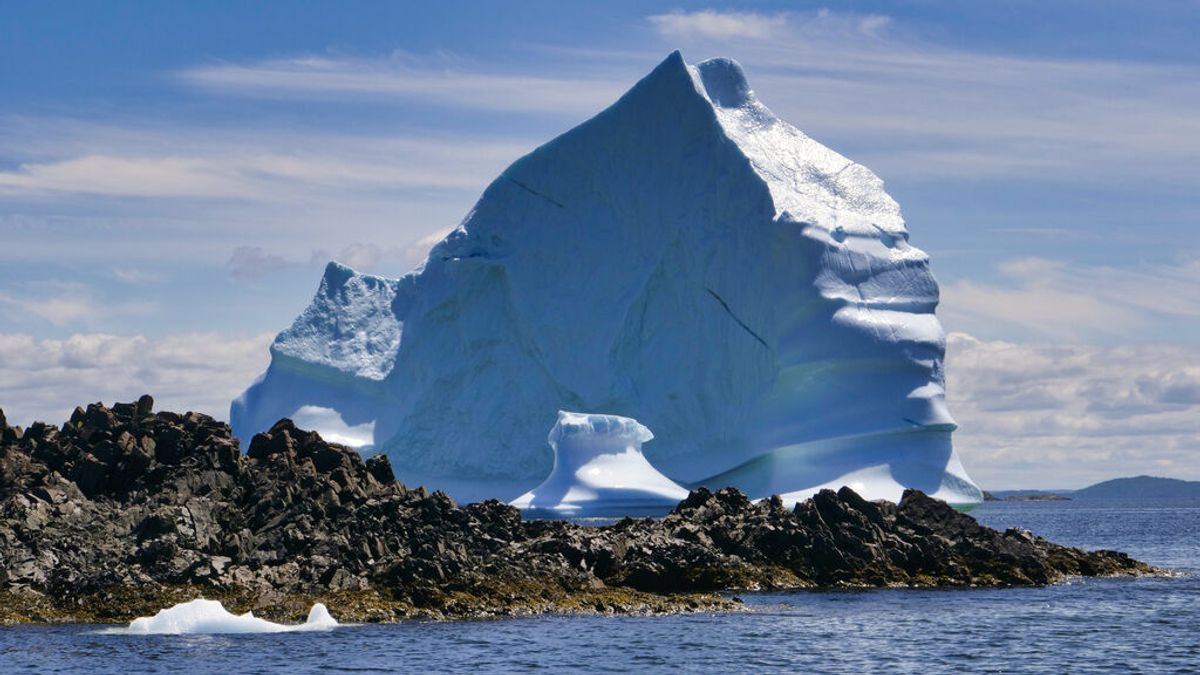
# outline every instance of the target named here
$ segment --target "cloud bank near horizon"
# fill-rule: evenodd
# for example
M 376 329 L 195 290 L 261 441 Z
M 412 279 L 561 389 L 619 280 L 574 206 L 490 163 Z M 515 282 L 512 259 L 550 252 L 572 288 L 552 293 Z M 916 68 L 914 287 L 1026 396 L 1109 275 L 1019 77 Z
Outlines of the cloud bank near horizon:
M 949 405 L 960 427 L 953 437 L 968 471 L 986 489 L 1027 488 L 1074 488 L 1123 475 L 1152 474 L 1200 480 L 1200 346 L 1161 344 L 1107 347 L 1075 344 L 1026 344 L 982 340 L 962 332 L 948 335 L 947 382 Z M 226 420 L 230 401 L 267 365 L 270 334 L 241 337 L 202 333 L 156 337 L 77 334 L 63 340 L 39 340 L 24 334 L 0 334 L 0 403 L 11 424 L 27 425 L 36 419 L 61 424 L 78 404 L 134 400 L 143 393 L 152 393 L 161 409 L 194 410 Z
M 75 406 L 100 401 L 107 403 L 135 400 L 146 392 L 155 397 L 157 409 L 204 412 L 222 420 L 227 419 L 229 404 L 269 362 L 268 347 L 274 335 L 233 336 L 212 332 L 171 335 L 160 338 L 112 335 L 100 333 L 75 334 L 63 339 L 37 339 L 25 333 L 0 333 L 0 404 L 10 423 L 26 426 L 34 420 L 60 424 L 67 420 Z
M 1200 480 L 1200 346 L 1163 344 L 1128 346 L 1101 346 L 1074 344 L 1020 344 L 1003 341 L 984 341 L 963 333 L 950 333 L 947 348 L 947 398 L 960 427 L 953 437 L 968 470 L 984 488 L 1077 488 L 1114 477 L 1145 474 Z

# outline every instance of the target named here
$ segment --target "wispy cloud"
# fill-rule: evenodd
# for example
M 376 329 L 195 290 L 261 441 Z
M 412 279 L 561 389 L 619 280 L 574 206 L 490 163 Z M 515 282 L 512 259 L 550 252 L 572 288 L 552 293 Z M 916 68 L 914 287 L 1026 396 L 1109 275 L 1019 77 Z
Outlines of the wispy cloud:
M 651 25 L 664 36 L 681 39 L 696 38 L 723 40 L 761 40 L 768 39 L 785 40 L 794 35 L 797 26 L 808 32 L 818 32 L 826 34 L 851 34 L 870 37 L 877 36 L 892 24 L 892 18 L 883 15 L 842 12 L 820 9 L 810 13 L 786 12 L 767 13 L 705 9 L 696 11 L 678 11 L 646 17 Z
M 190 68 L 178 74 L 184 82 L 213 91 L 254 96 L 330 99 L 335 98 L 371 98 L 409 101 L 421 104 L 516 112 L 590 113 L 607 104 L 621 92 L 622 83 L 609 79 L 585 77 L 559 78 L 531 73 L 518 73 L 489 70 L 481 64 L 447 59 L 442 56 L 424 57 L 397 52 L 378 58 L 309 56 L 244 63 L 217 63 Z
M 27 322 L 31 318 L 38 318 L 60 327 L 86 325 L 102 317 L 108 318 L 145 316 L 153 313 L 158 306 L 153 301 L 125 300 L 114 301 L 102 299 L 90 286 L 77 282 L 49 281 L 36 281 L 15 284 L 13 290 L 0 290 L 0 316 L 4 316 L 15 325 Z
M 666 36 L 686 36 L 697 35 L 708 38 L 767 38 L 787 25 L 786 14 L 767 15 L 748 12 L 723 12 L 707 9 L 694 12 L 677 11 L 666 14 L 649 16 L 648 19 L 655 28 Z
M 317 188 L 323 193 L 349 189 L 415 188 L 456 189 L 479 188 L 487 179 L 480 166 L 491 168 L 517 157 L 531 146 L 507 141 L 448 139 L 443 141 L 403 138 L 307 138 L 270 134 L 253 141 L 249 148 L 237 138 L 221 138 L 218 132 L 207 143 L 185 138 L 193 144 L 184 155 L 170 145 L 170 134 L 151 136 L 100 152 L 60 159 L 25 162 L 10 171 L 0 171 L 0 196 L 76 193 L 92 195 L 162 198 L 166 197 L 260 200 L 286 194 L 303 195 Z M 283 147 L 309 146 L 310 150 L 283 151 Z M 93 148 L 103 146 L 104 140 L 98 138 Z
M 144 392 L 154 395 L 160 408 L 200 411 L 226 420 L 230 401 L 266 366 L 271 335 L 233 336 L 214 333 L 192 333 L 153 338 L 142 336 L 119 336 L 96 333 L 75 334 L 62 340 L 38 339 L 24 333 L 0 333 L 0 405 L 11 422 L 27 425 L 34 420 L 63 423 L 75 405 L 100 400 L 107 402 L 134 400 Z
M 1075 344 L 1029 344 L 981 340 L 961 332 L 948 335 L 947 359 L 948 395 L 951 411 L 961 426 L 953 438 L 969 471 L 987 489 L 1026 487 L 1069 488 L 1124 475 L 1151 474 L 1200 479 L 1200 363 L 1200 346 L 1157 344 L 1107 347 Z
M 425 234 L 406 244 L 386 246 L 371 242 L 353 242 L 336 251 L 315 248 L 306 259 L 290 258 L 269 251 L 260 246 L 239 246 L 234 249 L 226 265 L 232 277 L 241 282 L 256 282 L 264 277 L 285 269 L 324 264 L 332 260 L 345 264 L 360 272 L 373 273 L 385 265 L 393 270 L 409 271 L 424 261 L 431 247 L 445 237 L 454 228 L 446 227 Z
M 1188 65 L 1106 60 L 1074 60 L 993 54 L 946 47 L 924 39 L 886 17 L 829 11 L 768 13 L 702 11 L 650 16 L 648 22 L 670 46 L 682 46 L 688 53 L 733 55 L 749 69 L 752 82 L 768 106 L 820 140 L 832 142 L 884 175 L 926 179 L 1012 177 L 1067 182 L 1153 180 L 1196 187 L 1200 132 L 1200 72 Z M 759 26 L 762 30 L 714 30 L 708 26 Z
M 1166 327 L 1179 319 L 1200 319 L 1200 260 L 1187 260 L 1178 263 L 1117 267 L 1074 264 L 1064 261 L 1032 257 L 1007 261 L 1000 266 L 1001 279 L 993 283 L 969 280 L 961 280 L 943 285 L 939 313 L 950 328 L 985 334 L 1016 328 L 1035 338 L 1086 341 L 1102 338 L 1143 341 L 1150 328 L 1158 327 L 1157 335 L 1174 335 Z
M 162 281 L 165 277 L 161 274 L 136 268 L 119 266 L 113 268 L 112 273 L 113 278 L 124 283 L 138 285 L 156 283 Z
M 233 251 L 227 264 L 233 277 L 240 281 L 254 281 L 265 275 L 286 267 L 288 263 L 282 256 L 268 253 L 260 246 L 239 246 Z
M 537 145 L 520 134 L 479 135 L 478 129 L 460 133 L 411 130 L 374 135 L 334 129 L 298 129 L 283 125 L 208 127 L 198 124 L 171 125 L 164 122 L 88 123 L 73 119 L 0 118 L 0 168 L 0 190 L 0 225 L 6 245 L 0 247 L 0 262 L 81 261 L 108 267 L 119 259 L 122 270 L 170 265 L 172 260 L 223 267 L 235 246 L 256 246 L 304 263 L 315 247 L 338 253 L 355 241 L 373 243 L 386 250 L 406 246 L 430 231 L 457 223 L 489 182 L 507 165 Z M 116 279 L 131 282 L 128 273 Z
M 384 262 L 394 262 L 406 269 L 411 269 L 425 260 L 430 249 L 452 231 L 454 227 L 444 227 L 430 232 L 417 238 L 406 245 L 385 247 L 377 244 L 357 242 L 349 244 L 335 254 L 320 249 L 313 252 L 313 259 L 322 262 L 329 260 L 335 260 L 362 272 L 373 272 Z

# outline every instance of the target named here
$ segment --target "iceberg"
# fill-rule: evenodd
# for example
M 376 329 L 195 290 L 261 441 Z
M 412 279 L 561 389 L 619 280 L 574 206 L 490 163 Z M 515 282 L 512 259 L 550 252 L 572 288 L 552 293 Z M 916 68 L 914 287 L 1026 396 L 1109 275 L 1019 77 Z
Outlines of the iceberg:
M 243 633 L 275 633 L 330 630 L 339 625 L 322 603 L 313 604 L 305 623 L 294 625 L 279 624 L 253 616 L 252 611 L 238 616 L 227 611 L 219 601 L 196 599 L 161 610 L 151 617 L 140 617 L 133 620 L 126 628 L 109 630 L 109 633 L 133 635 L 168 634 L 220 634 Z
M 547 439 L 554 453 L 554 465 L 548 479 L 510 503 L 530 516 L 571 517 L 601 517 L 663 515 L 689 495 L 689 491 L 656 470 L 642 454 L 642 444 L 655 438 L 650 430 L 633 419 L 614 415 L 586 414 L 559 411 L 558 418 Z
M 335 433 L 370 432 L 370 445 L 388 455 L 400 481 L 442 489 L 461 501 L 516 498 L 535 489 L 557 468 L 541 437 L 559 410 L 602 411 L 639 420 L 655 432 L 644 457 L 669 479 L 686 487 L 734 485 L 753 497 L 782 494 L 794 500 L 823 486 L 853 482 L 863 497 L 897 499 L 902 487 L 916 488 L 953 504 L 972 504 L 982 499 L 951 445 L 954 422 L 944 401 L 944 333 L 935 313 L 939 292 L 925 253 L 911 243 L 900 209 L 874 173 L 811 139 L 763 106 L 736 62 L 718 58 L 689 66 L 676 51 L 606 110 L 517 160 L 489 185 L 461 224 L 432 248 L 423 265 L 397 280 L 368 276 L 330 262 L 312 304 L 273 342 L 269 369 L 231 406 L 232 429 L 244 441 L 281 418 L 318 408 Z

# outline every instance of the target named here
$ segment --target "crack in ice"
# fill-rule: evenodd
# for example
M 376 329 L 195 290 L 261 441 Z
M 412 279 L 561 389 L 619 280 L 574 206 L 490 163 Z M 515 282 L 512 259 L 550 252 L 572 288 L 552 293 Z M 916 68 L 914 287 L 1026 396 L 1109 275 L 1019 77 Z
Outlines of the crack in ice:
M 720 303 L 720 304 L 733 320 L 756 340 L 765 348 L 770 350 L 768 343 L 757 333 L 752 329 L 735 314 L 723 298 L 710 288 L 704 289 Z

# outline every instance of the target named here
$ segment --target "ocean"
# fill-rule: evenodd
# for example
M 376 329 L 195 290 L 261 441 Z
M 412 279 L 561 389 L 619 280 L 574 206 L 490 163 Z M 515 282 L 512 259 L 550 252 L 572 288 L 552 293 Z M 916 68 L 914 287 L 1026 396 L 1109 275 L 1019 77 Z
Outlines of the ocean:
M 1053 587 L 993 590 L 885 590 L 741 595 L 749 610 L 740 613 L 646 617 L 545 617 L 440 623 L 420 622 L 381 626 L 343 626 L 331 632 L 242 635 L 138 636 L 101 634 L 97 625 L 0 627 L 0 673 L 301 673 L 594 671 L 599 672 L 783 672 L 1062 673 L 1200 673 L 1200 503 L 1156 501 L 987 502 L 971 513 L 983 524 L 1000 529 L 1018 525 L 1064 545 L 1121 549 L 1144 561 L 1184 573 L 1170 578 L 1076 580 Z

